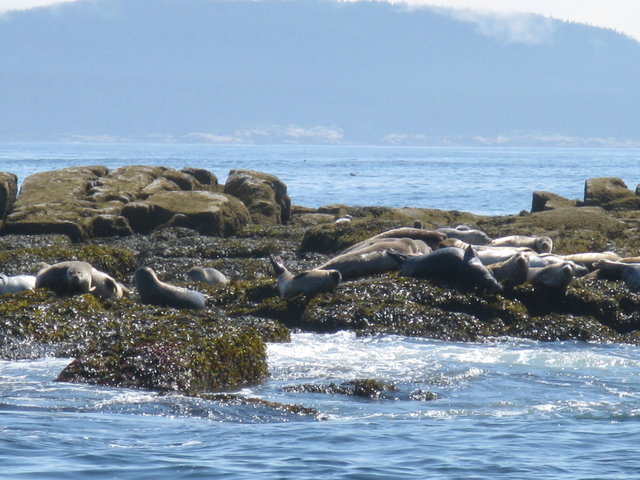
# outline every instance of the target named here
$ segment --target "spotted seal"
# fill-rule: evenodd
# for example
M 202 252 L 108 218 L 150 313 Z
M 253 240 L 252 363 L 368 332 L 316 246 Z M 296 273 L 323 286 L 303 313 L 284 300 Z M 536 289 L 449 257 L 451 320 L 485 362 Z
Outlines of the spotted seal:
M 135 284 L 142 303 L 160 306 L 165 306 L 183 309 L 204 309 L 206 305 L 206 301 L 205 297 L 202 293 L 166 283 L 159 280 L 156 275 L 153 269 L 149 267 L 140 267 L 135 272 Z
M 333 291 L 342 279 L 340 272 L 336 270 L 332 269 L 323 270 L 319 269 L 312 269 L 296 274 L 291 273 L 284 264 L 279 256 L 270 255 L 269 258 L 274 270 L 276 276 L 279 294 L 283 298 L 294 296 L 301 293 L 310 296 L 323 292 Z
M 192 281 L 197 282 L 201 282 L 206 283 L 211 285 L 224 284 L 229 282 L 228 278 L 221 272 L 214 268 L 192 267 L 187 273 L 187 277 Z

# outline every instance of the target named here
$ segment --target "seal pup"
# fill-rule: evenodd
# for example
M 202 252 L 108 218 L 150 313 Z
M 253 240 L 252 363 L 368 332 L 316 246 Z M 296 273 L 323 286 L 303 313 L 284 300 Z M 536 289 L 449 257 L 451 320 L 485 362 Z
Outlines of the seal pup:
M 340 282 L 342 278 L 340 272 L 332 269 L 328 270 L 314 269 L 308 270 L 294 275 L 285 266 L 280 257 L 272 255 L 269 258 L 275 272 L 279 294 L 282 298 L 286 298 L 297 295 L 301 293 L 310 296 L 323 292 L 329 292 L 334 290 Z
M 36 277 L 31 275 L 24 275 L 8 276 L 4 274 L 0 274 L 0 295 L 17 293 L 28 290 L 35 290 Z
M 488 270 L 492 273 L 494 277 L 506 287 L 511 288 L 526 282 L 530 268 L 528 256 L 521 252 L 516 254 L 506 261 L 487 266 Z
M 142 303 L 160 306 L 165 306 L 183 309 L 204 309 L 206 304 L 205 296 L 201 293 L 196 291 L 162 282 L 157 277 L 153 269 L 149 267 L 140 267 L 135 272 L 135 284 Z
M 389 250 L 408 255 L 416 255 L 428 253 L 432 251 L 424 242 L 406 238 L 380 238 L 371 240 L 371 244 L 361 246 L 355 250 L 349 249 L 344 253 L 334 257 L 317 268 L 323 270 L 336 270 L 340 272 L 343 280 L 352 279 L 393 271 L 399 268 L 397 261 L 388 254 Z
M 388 253 L 398 261 L 403 276 L 428 279 L 433 278 L 445 279 L 460 283 L 468 283 L 495 292 L 503 291 L 501 285 L 477 257 L 472 246 L 468 246 L 465 250 L 457 247 L 448 247 L 436 250 L 428 254 L 416 256 L 409 256 L 392 251 Z
M 593 273 L 597 273 L 597 278 L 604 278 L 616 280 L 622 280 L 630 291 L 635 292 L 640 291 L 640 263 L 629 263 L 604 259 L 595 263 L 594 266 L 596 269 Z
M 527 279 L 528 282 L 535 287 L 544 287 L 563 292 L 565 292 L 569 284 L 574 277 L 574 271 L 572 266 L 567 262 L 565 263 L 556 263 L 541 267 L 537 267 L 529 268 L 529 273 Z
M 443 233 L 449 238 L 455 238 L 461 240 L 466 243 L 474 245 L 486 245 L 492 240 L 486 233 L 480 230 L 472 228 L 466 225 L 459 225 L 455 227 L 439 227 L 436 231 Z
M 192 281 L 197 282 L 201 282 L 206 283 L 211 285 L 224 284 L 229 282 L 228 278 L 221 272 L 214 268 L 206 267 L 208 268 L 196 267 L 192 267 L 187 273 L 187 277 Z
M 93 267 L 88 263 L 83 261 L 67 261 L 58 263 L 51 265 L 47 265 L 38 272 L 36 276 L 35 288 L 47 288 L 59 294 L 64 294 L 68 295 L 81 294 L 92 292 L 95 288 L 92 284 L 92 271 Z
M 553 240 L 547 236 L 536 236 L 514 235 L 496 238 L 490 241 L 488 245 L 495 246 L 520 247 L 530 248 L 538 253 L 551 253 L 553 249 Z

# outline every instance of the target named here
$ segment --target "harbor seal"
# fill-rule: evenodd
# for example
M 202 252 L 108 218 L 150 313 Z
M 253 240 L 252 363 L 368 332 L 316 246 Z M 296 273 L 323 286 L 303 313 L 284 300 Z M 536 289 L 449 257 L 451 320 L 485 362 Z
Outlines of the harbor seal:
M 539 253 L 551 253 L 553 248 L 553 240 L 547 236 L 536 236 L 514 235 L 496 238 L 490 241 L 489 245 L 493 246 L 510 247 L 524 247 L 529 248 Z
M 59 294 L 66 295 L 82 294 L 92 292 L 95 288 L 92 284 L 92 271 L 93 267 L 88 263 L 83 261 L 67 261 L 45 266 L 39 271 L 36 276 L 35 288 L 47 288 Z
M 442 227 L 437 229 L 436 231 L 444 234 L 449 238 L 455 238 L 472 245 L 486 245 L 492 240 L 486 233 L 480 230 L 472 228 L 466 225 L 459 225 L 455 227 Z
M 31 275 L 24 275 L 8 276 L 4 274 L 0 274 L 0 295 L 18 293 L 27 290 L 35 290 L 36 277 Z
M 584 265 L 590 272 L 597 268 L 593 265 L 596 263 L 603 260 L 622 261 L 620 256 L 613 252 L 588 252 L 584 253 L 561 255 L 559 257 L 565 260 Z
M 187 277 L 192 281 L 197 282 L 201 282 L 206 283 L 211 285 L 224 284 L 229 282 L 228 278 L 221 272 L 218 270 L 213 268 L 193 267 L 187 273 Z
M 563 263 L 556 263 L 541 267 L 536 267 L 530 268 L 527 280 L 529 283 L 535 287 L 543 287 L 565 292 L 569 284 L 574 277 L 574 271 L 572 265 L 567 262 Z
M 603 278 L 617 280 L 622 280 L 630 291 L 635 292 L 640 291 L 640 263 L 629 263 L 604 259 L 595 263 L 594 266 L 598 274 L 598 278 Z
M 393 271 L 399 268 L 397 261 L 388 254 L 390 250 L 403 254 L 410 255 L 424 254 L 433 251 L 423 241 L 406 238 L 379 238 L 367 240 L 361 245 L 356 245 L 356 249 L 350 248 L 343 253 L 331 259 L 317 268 L 323 270 L 336 270 L 340 272 L 342 280 L 353 279 Z
M 446 234 L 437 231 L 429 230 L 425 230 L 420 228 L 408 227 L 399 227 L 401 228 L 396 228 L 382 232 L 370 238 L 371 239 L 386 238 L 408 238 L 416 240 L 420 240 L 427 244 L 430 248 L 435 249 L 439 245 L 441 241 L 447 238 Z
M 166 283 L 159 280 L 156 275 L 153 269 L 149 267 L 140 267 L 135 272 L 135 284 L 142 303 L 160 306 L 165 306 L 183 309 L 204 309 L 206 304 L 205 296 L 202 293 Z
M 297 295 L 301 293 L 310 296 L 323 292 L 329 292 L 334 290 L 342 279 L 340 272 L 332 269 L 325 270 L 317 269 L 313 269 L 302 272 L 295 275 L 289 271 L 278 256 L 270 255 L 269 258 L 274 269 L 277 281 L 278 289 L 279 293 L 282 298 L 286 298 Z
M 492 273 L 494 277 L 506 287 L 511 288 L 526 282 L 527 280 L 529 269 L 529 257 L 521 252 L 516 254 L 506 261 L 487 266 L 488 270 Z
M 81 261 L 66 261 L 43 267 L 36 276 L 35 288 L 49 288 L 58 294 L 67 295 L 90 293 L 99 298 L 119 298 L 130 293 L 128 289 L 109 275 L 95 268 L 87 262 Z
M 502 291 L 502 286 L 477 257 L 472 246 L 468 246 L 465 250 L 457 247 L 448 247 L 436 250 L 428 254 L 416 256 L 409 256 L 390 251 L 390 255 L 398 261 L 403 276 L 428 279 L 432 278 L 450 280 L 455 282 L 472 285 L 495 292 Z

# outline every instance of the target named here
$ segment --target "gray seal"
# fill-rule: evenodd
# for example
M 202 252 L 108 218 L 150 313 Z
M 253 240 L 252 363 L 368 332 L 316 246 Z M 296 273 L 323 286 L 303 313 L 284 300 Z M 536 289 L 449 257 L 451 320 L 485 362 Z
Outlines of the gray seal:
M 47 288 L 59 294 L 66 295 L 82 294 L 89 293 L 96 288 L 92 286 L 92 267 L 89 263 L 81 261 L 68 261 L 49 265 L 41 269 L 36 276 L 35 288 Z
M 187 273 L 187 277 L 192 281 L 197 282 L 201 282 L 206 283 L 211 285 L 224 284 L 229 282 L 228 278 L 221 272 L 218 270 L 213 268 L 193 267 Z
M 204 309 L 206 304 L 205 296 L 202 293 L 166 283 L 159 280 L 156 275 L 153 269 L 149 267 L 139 267 L 135 273 L 135 284 L 142 303 L 160 306 L 165 306 L 183 309 Z
M 279 293 L 282 298 L 285 298 L 297 295 L 301 293 L 310 296 L 320 293 L 333 291 L 342 279 L 340 272 L 332 269 L 327 270 L 313 269 L 296 274 L 291 273 L 283 263 L 279 256 L 270 255 L 270 260 L 275 272 Z
M 428 279 L 442 279 L 452 281 L 458 284 L 467 284 L 495 292 L 503 290 L 501 285 L 477 257 L 472 246 L 468 246 L 465 250 L 457 247 L 448 247 L 436 250 L 428 254 L 416 256 L 408 256 L 391 251 L 390 255 L 398 261 L 403 276 Z
M 31 275 L 24 275 L 8 276 L 4 274 L 0 274 L 0 294 L 10 294 L 17 293 L 28 290 L 35 290 L 36 277 Z

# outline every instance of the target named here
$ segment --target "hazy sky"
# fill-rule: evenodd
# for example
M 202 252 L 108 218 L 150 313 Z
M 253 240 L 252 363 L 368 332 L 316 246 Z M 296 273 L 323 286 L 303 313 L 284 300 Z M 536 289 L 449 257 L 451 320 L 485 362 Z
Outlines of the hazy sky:
M 412 5 L 424 5 L 476 10 L 507 15 L 515 13 L 535 13 L 563 20 L 572 21 L 605 28 L 611 28 L 634 38 L 640 41 L 640 1 L 636 0 L 490 0 L 387 0 L 393 3 L 404 3 Z M 71 2 L 77 0 L 0 0 L 0 12 L 16 9 L 24 9 L 58 3 Z

